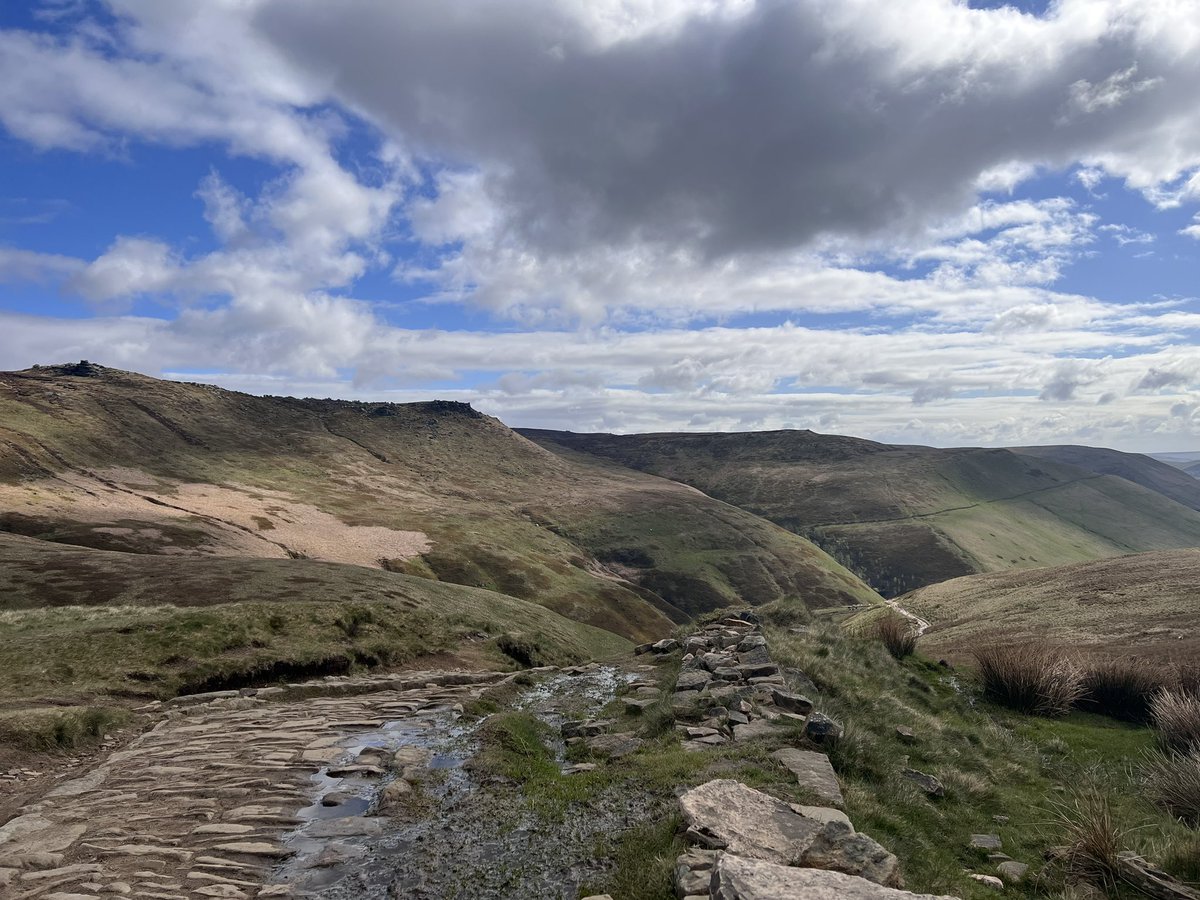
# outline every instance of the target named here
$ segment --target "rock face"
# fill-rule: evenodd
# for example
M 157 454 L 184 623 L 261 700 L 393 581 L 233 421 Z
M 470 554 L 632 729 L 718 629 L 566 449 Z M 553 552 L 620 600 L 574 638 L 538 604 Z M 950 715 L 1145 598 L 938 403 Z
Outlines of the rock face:
M 787 864 L 797 861 L 821 829 L 821 823 L 800 816 L 786 803 L 734 780 L 718 779 L 688 791 L 679 799 L 690 837 L 711 849 L 724 849 L 735 854 Z
M 915 894 L 881 886 L 865 879 L 836 872 L 789 867 L 765 861 L 744 858 L 725 853 L 714 867 L 710 885 L 711 897 L 715 900 L 905 900 L 957 900 L 951 897 Z
M 782 748 L 770 754 L 795 775 L 800 785 L 822 799 L 840 808 L 844 803 L 840 786 L 828 757 L 822 753 L 791 748 Z

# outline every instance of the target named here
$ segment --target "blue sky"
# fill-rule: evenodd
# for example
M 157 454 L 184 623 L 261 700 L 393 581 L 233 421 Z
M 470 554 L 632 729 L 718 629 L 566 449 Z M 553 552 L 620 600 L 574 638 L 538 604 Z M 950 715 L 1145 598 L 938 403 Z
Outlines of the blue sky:
M 1192 97 L 1200 76 L 1200 3 L 1063 0 L 1053 6 L 916 0 L 902 9 L 854 0 L 516 0 L 503 6 L 470 0 L 392 4 L 352 0 L 335 12 L 317 0 L 59 1 L 0 11 L 0 359 L 3 369 L 82 357 L 163 377 L 188 377 L 254 392 L 408 400 L 462 398 L 514 425 L 617 431 L 799 427 L 939 445 L 1079 442 L 1139 450 L 1194 450 L 1200 430 L 1200 113 Z

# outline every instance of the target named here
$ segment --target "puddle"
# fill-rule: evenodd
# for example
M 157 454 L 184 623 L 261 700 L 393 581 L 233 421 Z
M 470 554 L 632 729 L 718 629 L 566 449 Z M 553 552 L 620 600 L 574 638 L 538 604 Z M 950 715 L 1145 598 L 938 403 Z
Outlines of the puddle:
M 480 785 L 465 764 L 479 748 L 475 736 L 479 720 L 463 720 L 448 703 L 390 720 L 377 730 L 348 736 L 339 746 L 345 750 L 313 776 L 313 802 L 297 813 L 304 822 L 284 841 L 297 855 L 276 871 L 274 881 L 290 882 L 302 895 L 340 900 L 367 897 L 575 897 L 579 878 L 563 872 L 537 873 L 538 859 L 565 853 L 554 835 L 540 833 L 541 823 L 526 818 L 512 794 L 513 786 Z M 514 703 L 512 708 L 532 713 L 552 728 L 557 758 L 562 762 L 566 747 L 557 736 L 563 720 L 594 716 L 633 675 L 606 666 L 575 674 L 556 674 L 529 688 Z M 363 750 L 377 749 L 390 753 L 402 748 L 419 748 L 431 754 L 422 767 L 429 775 L 420 781 L 421 802 L 432 807 L 414 821 L 364 815 L 397 774 L 332 776 L 327 771 L 355 764 Z M 554 869 L 551 862 L 542 861 L 541 868 Z M 596 823 L 611 831 L 613 823 Z M 494 888 L 478 881 L 496 881 Z M 526 886 L 517 889 L 513 877 Z

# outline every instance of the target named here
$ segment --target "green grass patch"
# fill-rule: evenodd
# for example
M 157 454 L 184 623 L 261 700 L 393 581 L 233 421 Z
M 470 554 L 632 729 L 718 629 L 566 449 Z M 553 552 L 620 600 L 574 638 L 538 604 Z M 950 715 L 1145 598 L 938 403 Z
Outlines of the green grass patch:
M 129 713 L 124 710 L 104 707 L 31 709 L 0 715 L 0 743 L 21 750 L 33 752 L 69 752 L 89 749 L 97 746 L 107 733 L 128 721 Z

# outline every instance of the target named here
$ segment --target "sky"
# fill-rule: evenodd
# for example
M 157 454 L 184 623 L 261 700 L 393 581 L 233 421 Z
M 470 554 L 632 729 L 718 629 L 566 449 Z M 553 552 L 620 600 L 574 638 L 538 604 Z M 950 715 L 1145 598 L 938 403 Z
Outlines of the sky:
M 398 401 L 457 398 L 514 426 L 617 432 L 799 428 L 939 446 L 1081 443 L 1139 451 L 1200 450 L 1200 0 L 1066 0 L 1009 4 L 918 0 L 340 0 L 39 0 L 0 6 L 0 370 L 78 360 L 256 393 Z

